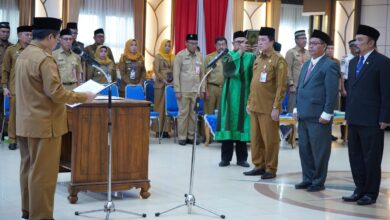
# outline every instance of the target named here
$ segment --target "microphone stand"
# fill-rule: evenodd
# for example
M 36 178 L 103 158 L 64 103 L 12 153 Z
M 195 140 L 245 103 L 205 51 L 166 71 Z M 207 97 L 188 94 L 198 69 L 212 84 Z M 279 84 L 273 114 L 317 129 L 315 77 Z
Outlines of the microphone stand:
M 76 216 L 89 213 L 99 212 L 102 211 L 106 212 L 106 220 L 110 219 L 109 218 L 110 213 L 115 212 L 115 211 L 134 215 L 141 217 L 146 218 L 147 215 L 145 213 L 141 214 L 123 210 L 117 209 L 115 209 L 115 205 L 113 201 L 112 200 L 112 169 L 112 95 L 111 84 L 113 84 L 111 78 L 103 69 L 98 66 L 93 64 L 92 67 L 100 71 L 105 77 L 109 85 L 108 88 L 108 157 L 107 186 L 107 200 L 104 205 L 104 209 L 99 209 L 81 212 L 77 211 L 75 213 Z
M 189 193 L 184 195 L 185 196 L 185 200 L 184 204 L 179 205 L 165 211 L 155 213 L 155 216 L 158 217 L 163 214 L 174 210 L 184 206 L 187 206 L 188 210 L 188 214 L 191 214 L 192 210 L 192 207 L 196 207 L 203 210 L 208 212 L 221 218 L 221 219 L 225 219 L 225 215 L 221 215 L 215 212 L 198 205 L 195 202 L 195 197 L 193 194 L 194 174 L 195 170 L 194 168 L 195 164 L 196 146 L 197 135 L 198 121 L 198 113 L 200 97 L 200 93 L 201 87 L 203 83 L 209 74 L 215 69 L 216 65 L 216 62 L 205 75 L 202 79 L 200 83 L 198 88 L 196 101 L 194 110 L 196 115 L 194 128 L 195 128 L 194 135 L 192 150 L 191 167 L 190 178 L 189 189 Z

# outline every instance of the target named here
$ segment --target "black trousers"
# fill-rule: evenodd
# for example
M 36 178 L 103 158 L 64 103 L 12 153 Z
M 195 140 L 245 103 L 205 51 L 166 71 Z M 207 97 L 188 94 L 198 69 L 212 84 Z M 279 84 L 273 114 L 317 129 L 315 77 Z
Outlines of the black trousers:
M 380 130 L 379 126 L 368 126 L 348 125 L 348 150 L 351 169 L 355 185 L 356 185 L 355 192 L 360 195 L 367 195 L 374 199 L 378 197 L 381 179 L 381 163 L 383 154 L 384 142 L 384 130 Z
M 246 142 L 239 141 L 235 140 L 224 140 L 223 142 L 222 140 L 221 153 L 221 160 L 230 162 L 232 159 L 234 148 L 234 144 L 235 142 L 235 146 L 237 162 L 242 161 L 247 161 L 248 153 L 247 146 Z

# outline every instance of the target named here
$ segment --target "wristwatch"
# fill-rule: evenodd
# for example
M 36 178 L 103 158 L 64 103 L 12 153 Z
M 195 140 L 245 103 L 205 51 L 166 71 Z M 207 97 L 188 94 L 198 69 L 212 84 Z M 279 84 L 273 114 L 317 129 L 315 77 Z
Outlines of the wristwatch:
M 273 106 L 273 109 L 278 109 L 278 107 Z

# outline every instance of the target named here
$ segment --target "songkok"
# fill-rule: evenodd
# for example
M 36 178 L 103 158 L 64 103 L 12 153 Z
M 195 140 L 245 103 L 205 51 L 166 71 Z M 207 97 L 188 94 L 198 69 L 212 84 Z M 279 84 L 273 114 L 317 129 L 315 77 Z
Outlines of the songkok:
M 305 30 L 299 30 L 295 32 L 295 38 L 299 37 L 300 36 L 306 36 Z
M 33 28 L 32 26 L 19 26 L 17 29 L 17 33 L 24 32 L 32 32 Z
M 329 36 L 325 33 L 319 30 L 314 30 L 311 36 L 311 38 L 317 38 L 322 40 L 325 44 L 329 45 L 330 40 Z
M 264 36 L 273 37 L 274 39 L 275 35 L 275 29 L 270 27 L 261 27 L 259 34 L 260 35 Z
M 356 46 L 356 40 L 354 39 L 352 40 L 351 40 L 348 42 L 349 46 L 349 47 L 353 47 Z
M 198 38 L 197 34 L 187 34 L 186 39 L 187 40 L 196 40 L 197 42 Z
M 71 31 L 69 30 L 71 29 L 66 28 L 68 29 L 65 29 L 61 30 L 60 35 L 61 36 L 68 35 L 72 35 Z
M 77 23 L 75 22 L 68 22 L 66 28 L 69 29 L 79 29 L 77 27 Z
M 233 39 L 239 38 L 240 37 L 244 37 L 245 39 L 246 35 L 243 31 L 238 31 L 233 34 Z
M 33 29 L 36 30 L 41 30 L 45 29 L 48 30 L 52 30 L 59 31 L 61 26 L 62 21 L 60 19 L 48 17 L 35 17 L 33 20 Z
M 274 42 L 273 47 L 275 51 L 280 52 L 282 47 L 282 45 L 280 43 L 276 42 Z
M 5 28 L 10 29 L 9 22 L 0 22 L 0 28 Z
M 380 35 L 379 31 L 372 27 L 365 25 L 359 25 L 358 29 L 356 34 L 359 34 L 368 36 L 372 38 L 376 41 L 377 41 Z
M 328 46 L 334 46 L 334 44 L 333 40 L 329 40 Z
M 104 34 L 104 30 L 102 28 L 98 28 L 100 29 L 96 29 L 94 32 L 94 35 L 100 34 Z

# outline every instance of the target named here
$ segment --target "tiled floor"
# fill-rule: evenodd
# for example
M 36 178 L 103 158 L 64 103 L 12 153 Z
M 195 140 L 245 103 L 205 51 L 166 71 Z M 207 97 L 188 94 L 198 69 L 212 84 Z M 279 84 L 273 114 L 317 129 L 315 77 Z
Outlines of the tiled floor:
M 382 184 L 382 192 L 375 205 L 363 207 L 345 203 L 340 200 L 341 195 L 349 195 L 353 188 L 346 146 L 338 142 L 333 144 L 326 190 L 321 192 L 311 193 L 294 189 L 293 185 L 300 180 L 300 165 L 298 149 L 292 149 L 285 145 L 280 148 L 278 177 L 274 180 L 260 181 L 258 177 L 243 177 L 242 172 L 249 169 L 236 166 L 234 157 L 232 166 L 221 168 L 217 166 L 220 159 L 220 145 L 216 142 L 207 147 L 200 145 L 197 149 L 195 169 L 194 192 L 196 199 L 196 204 L 225 215 L 227 219 L 239 220 L 276 219 L 284 220 L 299 219 L 321 220 L 362 219 L 390 219 L 390 212 L 389 207 L 390 201 L 388 188 L 390 187 L 390 133 L 388 132 L 385 139 L 385 148 L 382 166 L 383 175 Z M 150 146 L 149 167 L 149 177 L 151 181 L 151 196 L 144 200 L 139 198 L 139 190 L 132 190 L 118 193 L 113 197 L 116 208 L 134 212 L 147 213 L 147 219 L 175 220 L 200 219 L 219 219 L 213 215 L 194 207 L 191 215 L 187 214 L 187 207 L 183 207 L 155 218 L 154 214 L 184 203 L 184 194 L 188 193 L 191 155 L 191 145 L 181 146 L 173 144 L 173 140 L 164 139 L 161 145 L 157 144 L 157 140 L 152 137 Z M 0 219 L 10 220 L 20 218 L 20 198 L 18 182 L 19 151 L 9 151 L 6 145 L 0 145 Z M 75 216 L 73 212 L 102 208 L 107 194 L 88 192 L 79 194 L 79 201 L 73 205 L 68 203 L 67 196 L 67 185 L 69 181 L 69 174 L 60 174 L 55 197 L 55 219 L 59 220 L 64 219 L 105 219 L 105 213 L 100 212 L 82 216 Z M 143 219 L 133 216 L 117 212 L 110 214 L 110 219 Z

